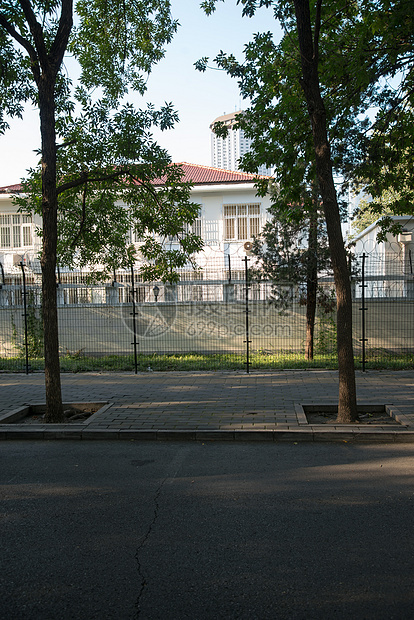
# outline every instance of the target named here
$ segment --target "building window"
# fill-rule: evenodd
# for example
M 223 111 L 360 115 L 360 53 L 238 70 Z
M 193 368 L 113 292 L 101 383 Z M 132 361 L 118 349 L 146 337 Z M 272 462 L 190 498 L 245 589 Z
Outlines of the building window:
M 177 235 L 168 235 L 168 241 L 174 243 L 178 243 L 180 239 L 190 233 L 192 233 L 202 238 L 203 237 L 203 233 L 202 218 L 198 217 L 192 224 L 184 223 L 183 225 L 182 232 L 179 236 Z
M 224 205 L 223 209 L 224 221 L 224 238 L 230 240 L 243 240 L 255 238 L 260 234 L 260 204 L 244 204 Z
M 11 247 L 11 215 L 0 215 L 0 247 L 8 248 Z
M 196 235 L 200 237 L 203 237 L 202 223 L 202 219 L 201 218 L 197 218 L 193 223 L 191 226 L 191 232 Z
M 14 214 L 0 214 L 0 247 L 5 248 L 19 248 L 32 246 L 32 219 L 30 215 Z

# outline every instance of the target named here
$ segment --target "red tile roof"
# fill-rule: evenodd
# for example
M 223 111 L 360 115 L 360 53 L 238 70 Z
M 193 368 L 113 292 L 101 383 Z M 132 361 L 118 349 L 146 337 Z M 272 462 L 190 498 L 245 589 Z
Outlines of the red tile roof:
M 0 187 L 0 194 L 7 194 L 11 193 L 20 192 L 22 188 L 22 186 L 19 182 L 19 184 L 9 185 L 11 186 Z
M 193 183 L 194 185 L 217 184 L 231 184 L 250 183 L 254 182 L 256 178 L 269 178 L 260 175 L 256 175 L 237 171 L 233 171 L 195 164 L 191 164 L 186 162 L 182 162 L 177 165 L 183 169 L 184 173 L 183 181 Z M 22 190 L 22 184 L 9 185 L 11 186 L 0 187 L 0 194 L 5 194 L 18 192 Z M 164 178 L 153 180 L 153 184 L 158 186 L 164 184 Z
M 226 184 L 249 183 L 254 182 L 258 175 L 251 174 L 238 171 L 233 171 L 205 166 L 204 165 L 192 164 L 185 162 L 175 164 L 182 168 L 184 172 L 183 181 L 193 183 L 194 185 L 215 184 Z M 163 185 L 164 179 L 154 180 L 154 185 Z M 259 176 L 259 178 L 266 178 L 268 177 Z

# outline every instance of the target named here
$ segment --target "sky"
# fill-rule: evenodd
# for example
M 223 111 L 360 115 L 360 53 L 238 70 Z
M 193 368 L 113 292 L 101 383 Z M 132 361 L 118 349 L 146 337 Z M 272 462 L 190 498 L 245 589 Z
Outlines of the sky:
M 135 94 L 128 99 L 138 107 L 145 107 L 148 101 L 159 107 L 166 102 L 172 102 L 179 115 L 180 121 L 172 131 L 154 133 L 159 143 L 168 150 L 174 162 L 186 162 L 207 165 L 211 165 L 210 136 L 210 124 L 219 116 L 247 107 L 247 103 L 241 100 L 236 82 L 223 72 L 211 69 L 202 74 L 194 69 L 194 63 L 200 58 L 206 56 L 214 58 L 220 50 L 235 54 L 238 59 L 242 59 L 244 45 L 250 41 L 255 32 L 273 31 L 276 39 L 280 39 L 280 28 L 269 9 L 261 8 L 254 18 L 241 17 L 241 9 L 234 0 L 218 3 L 216 12 L 208 18 L 199 7 L 200 0 L 172 0 L 172 14 L 181 24 L 172 42 L 167 46 L 165 58 L 154 68 L 148 80 L 148 89 L 144 97 Z M 26 107 L 23 120 L 14 119 L 10 120 L 10 129 L 0 137 L 0 187 L 18 183 L 25 175 L 27 169 L 36 165 L 38 158 L 34 151 L 40 147 L 39 119 L 37 110 Z

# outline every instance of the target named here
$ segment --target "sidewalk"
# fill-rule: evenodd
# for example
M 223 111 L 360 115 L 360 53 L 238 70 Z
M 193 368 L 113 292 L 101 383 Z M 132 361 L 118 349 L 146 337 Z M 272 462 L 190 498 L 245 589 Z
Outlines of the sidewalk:
M 87 402 L 109 403 L 85 422 L 58 425 L 5 423 L 5 416 L 26 404 L 44 402 L 44 374 L 0 374 L 0 439 L 74 439 L 201 440 L 336 441 L 381 441 L 414 442 L 414 371 L 379 371 L 357 372 L 358 404 L 392 405 L 402 425 L 361 425 L 308 424 L 299 404 L 335 404 L 338 396 L 338 372 L 322 371 L 252 371 L 249 375 L 241 371 L 229 372 L 151 372 L 135 375 L 131 373 L 98 373 L 62 374 L 62 386 L 63 398 L 66 403 Z

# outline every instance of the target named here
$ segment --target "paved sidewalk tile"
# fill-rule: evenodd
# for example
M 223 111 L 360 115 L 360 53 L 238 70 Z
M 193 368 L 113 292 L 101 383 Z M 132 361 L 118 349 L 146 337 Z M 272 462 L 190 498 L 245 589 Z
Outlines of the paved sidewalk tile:
M 0 423 L 0 439 L 30 437 L 35 438 L 100 438 L 171 439 L 183 437 L 200 440 L 215 439 L 283 441 L 365 440 L 396 441 L 414 441 L 414 371 L 372 371 L 356 373 L 358 403 L 387 405 L 396 411 L 400 426 L 366 426 L 309 425 L 300 404 L 335 404 L 338 396 L 338 373 L 334 371 L 254 371 L 249 374 L 241 372 L 198 372 L 106 373 L 62 374 L 62 394 L 65 402 L 108 402 L 107 406 L 83 425 L 60 425 L 57 430 L 49 425 L 40 426 Z M 44 401 L 44 374 L 12 374 L 0 373 L 0 418 L 25 404 Z

